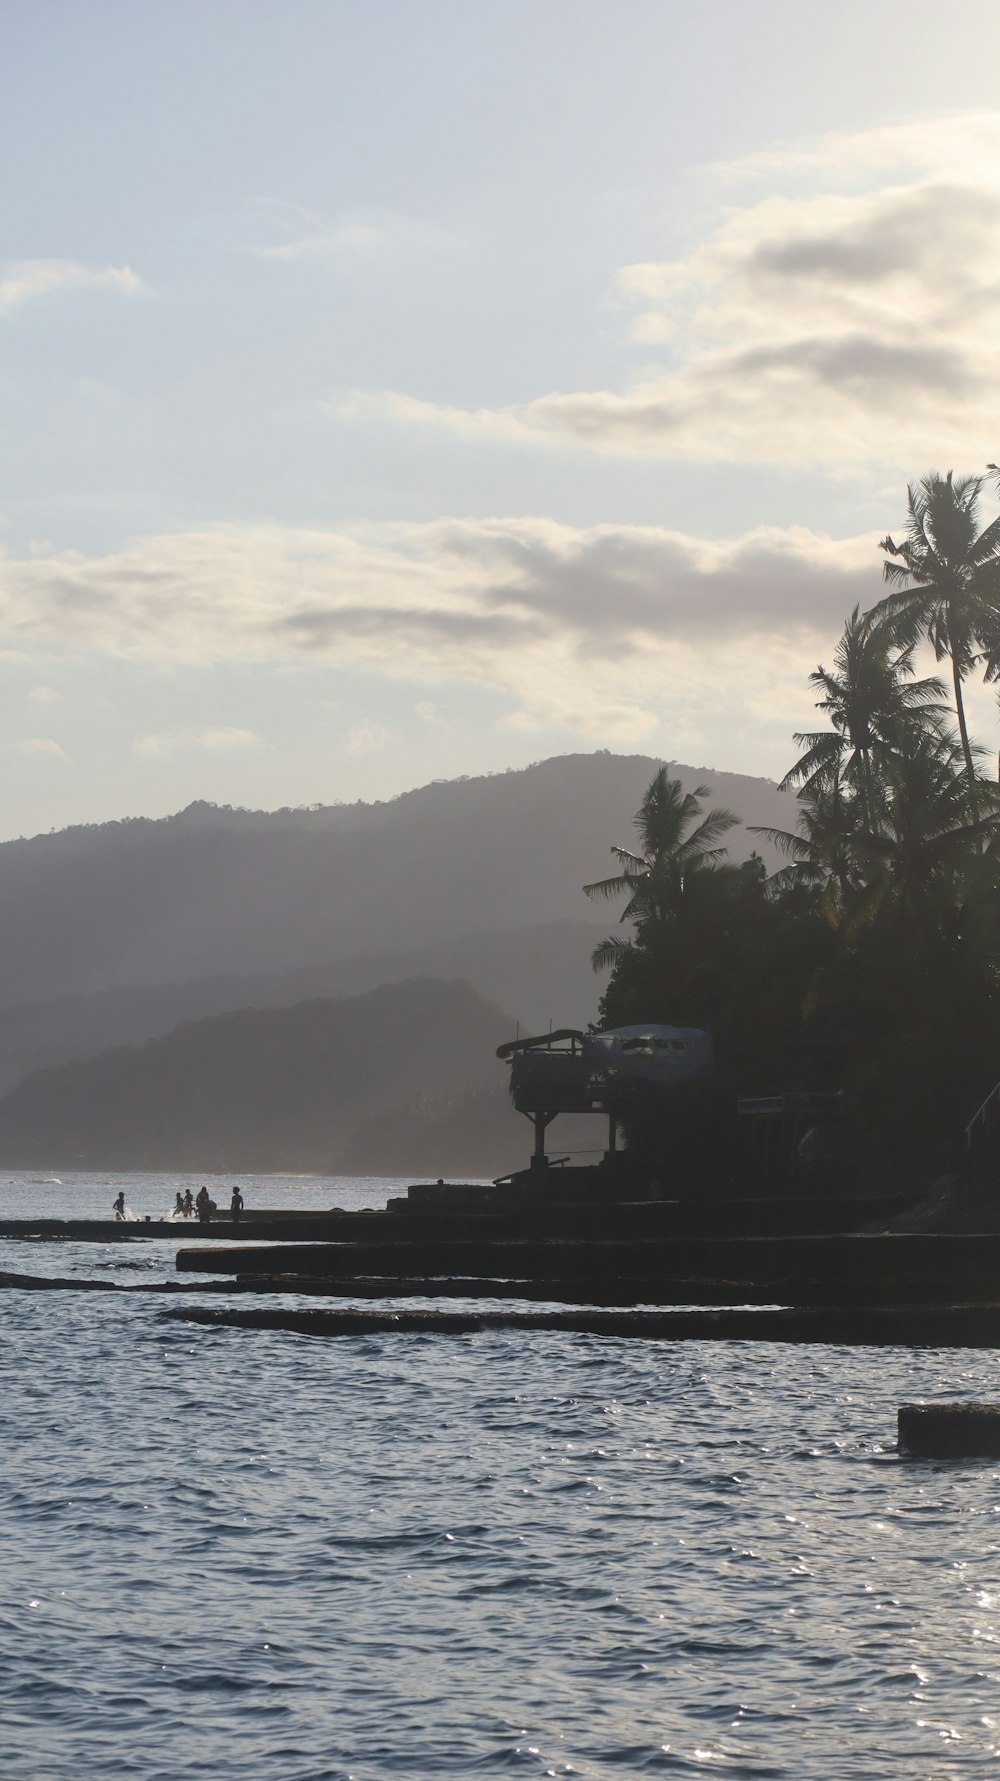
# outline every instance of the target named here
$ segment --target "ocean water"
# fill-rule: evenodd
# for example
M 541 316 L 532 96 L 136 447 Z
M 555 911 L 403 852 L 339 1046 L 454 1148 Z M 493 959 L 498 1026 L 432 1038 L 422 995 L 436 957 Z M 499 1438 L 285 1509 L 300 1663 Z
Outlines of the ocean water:
M 5 1291 L 0 1298 L 0 1774 L 15 1777 L 238 1777 L 264 1781 L 393 1781 L 399 1777 L 696 1775 L 817 1781 L 1000 1774 L 1000 1467 L 904 1461 L 894 1453 L 896 1405 L 917 1398 L 999 1396 L 996 1357 L 987 1353 L 649 1342 L 509 1331 L 457 1337 L 383 1335 L 324 1341 L 274 1332 L 211 1330 L 166 1320 L 161 1296 Z M 107 1210 L 121 1183 L 138 1215 L 168 1209 L 180 1177 L 68 1177 L 62 1182 L 0 1177 L 0 1214 Z M 125 1247 L 2 1243 L 0 1268 L 137 1282 L 170 1274 L 173 1246 L 139 1241 Z M 380 1204 L 398 1183 L 243 1182 L 248 1204 Z

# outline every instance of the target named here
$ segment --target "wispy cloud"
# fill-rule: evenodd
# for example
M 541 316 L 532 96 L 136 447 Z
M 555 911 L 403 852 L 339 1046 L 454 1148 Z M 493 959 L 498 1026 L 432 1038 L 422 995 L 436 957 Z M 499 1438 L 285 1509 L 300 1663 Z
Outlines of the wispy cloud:
M 261 747 L 263 739 L 251 729 L 230 726 L 203 729 L 198 738 L 199 745 L 203 748 L 212 751 L 220 751 L 250 749 Z
M 42 738 L 34 737 L 22 740 L 14 745 L 17 752 L 29 756 L 46 756 L 62 760 L 66 759 L 65 752 L 57 741 L 51 738 Z
M 74 261 L 62 259 L 12 261 L 0 266 L 0 315 L 9 313 L 34 299 L 58 290 L 86 288 L 104 288 L 131 296 L 141 288 L 142 280 L 127 266 L 92 269 Z
M 392 738 L 390 731 L 375 721 L 366 721 L 352 727 L 347 738 L 347 751 L 353 755 L 363 755 L 382 750 Z
M 1000 113 L 991 109 L 925 116 L 854 132 L 829 132 L 817 137 L 799 137 L 731 160 L 711 163 L 703 171 L 708 179 L 731 191 L 754 181 L 781 182 L 835 178 L 839 182 L 855 179 L 866 185 L 875 177 L 934 173 L 945 165 L 952 174 L 981 174 L 983 167 L 1000 159 Z
M 170 754 L 179 746 L 179 734 L 171 731 L 145 734 L 134 739 L 131 745 L 133 753 L 141 756 L 154 757 Z
M 318 408 L 332 418 L 366 422 L 374 421 L 425 427 L 471 439 L 480 438 L 518 444 L 538 442 L 548 429 L 532 424 L 526 408 L 495 410 L 481 408 L 472 410 L 425 400 L 389 390 L 360 390 L 356 389 L 335 400 L 321 400 Z
M 192 749 L 215 751 L 240 750 L 262 746 L 262 738 L 252 730 L 234 727 L 184 728 L 148 734 L 136 737 L 131 746 L 134 754 L 147 757 L 161 757 Z
M 502 409 L 464 409 L 393 391 L 353 391 L 331 407 L 341 418 L 379 421 L 507 442 L 540 443 L 614 454 L 847 469 L 983 462 L 997 454 L 1000 404 L 1000 334 L 994 325 L 1000 281 L 1000 117 L 999 113 L 872 131 L 781 149 L 713 172 L 747 189 L 718 210 L 712 225 L 683 257 L 630 264 L 617 272 L 613 291 L 629 337 L 646 358 L 642 374 L 617 389 L 553 391 Z
M 369 253 L 384 241 L 386 232 L 380 227 L 356 219 L 331 225 L 314 212 L 298 204 L 274 198 L 260 198 L 253 207 L 255 215 L 274 239 L 255 246 L 253 251 L 262 258 L 286 262 L 323 255 L 347 252 Z
M 55 689 L 47 685 L 38 685 L 30 689 L 25 696 L 27 702 L 39 704 L 47 704 L 56 702 L 60 700 L 61 694 Z

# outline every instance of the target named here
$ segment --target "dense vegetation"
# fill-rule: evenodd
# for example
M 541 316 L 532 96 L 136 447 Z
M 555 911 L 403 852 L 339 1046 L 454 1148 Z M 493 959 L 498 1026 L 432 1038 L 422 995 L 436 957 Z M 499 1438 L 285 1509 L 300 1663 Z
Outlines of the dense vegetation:
M 606 1026 L 653 1020 L 709 1027 L 717 1043 L 723 1092 L 763 1093 L 804 1086 L 842 1088 L 855 1147 L 867 1167 L 884 1167 L 949 1146 L 1000 1074 L 1000 791 L 969 732 L 963 688 L 973 673 L 1000 678 L 1000 519 L 980 529 L 982 478 L 959 479 L 931 474 L 909 489 L 906 535 L 882 540 L 889 592 L 868 611 L 851 613 L 829 669 L 821 665 L 810 677 L 824 727 L 795 737 L 800 753 L 782 783 L 798 792 L 796 826 L 763 831 L 787 862 L 769 877 L 758 858 L 736 866 L 725 857 L 724 834 L 738 819 L 727 809 L 704 811 L 705 787 L 686 795 L 663 768 L 652 781 L 636 815 L 637 849 L 614 848 L 619 873 L 584 888 L 593 899 L 626 899 L 622 917 L 632 932 L 606 941 L 594 952 L 595 969 L 612 968 L 600 1013 Z M 917 649 L 927 646 L 950 671 L 950 689 L 938 678 L 917 678 Z

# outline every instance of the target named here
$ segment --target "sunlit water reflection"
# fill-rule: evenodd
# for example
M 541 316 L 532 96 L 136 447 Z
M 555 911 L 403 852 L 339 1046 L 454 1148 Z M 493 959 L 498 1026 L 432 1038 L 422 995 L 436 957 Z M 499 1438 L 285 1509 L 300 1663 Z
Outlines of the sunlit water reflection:
M 713 1774 L 793 1780 L 996 1775 L 1000 1761 L 1000 1469 L 991 1463 L 946 1466 L 900 1461 L 893 1451 L 896 1404 L 911 1398 L 998 1395 L 991 1354 L 625 1341 L 542 1333 L 312 1340 L 279 1333 L 208 1330 L 164 1321 L 159 1297 L 15 1293 L 1 1295 L 0 1712 L 4 1776 L 276 1777 L 280 1781 L 527 1775 Z M 44 1187 L 0 1179 L 0 1212 L 83 1209 L 106 1212 L 119 1178 Z M 113 1246 L 0 1245 L 0 1267 L 66 1274 L 95 1272 Z M 346 1183 L 243 1184 L 250 1203 L 351 1204 Z M 159 1211 L 172 1178 L 135 1178 L 126 1195 L 139 1213 Z M 170 1271 L 171 1246 L 149 1245 L 154 1275 Z M 366 1184 L 361 1203 L 377 1203 L 387 1184 Z

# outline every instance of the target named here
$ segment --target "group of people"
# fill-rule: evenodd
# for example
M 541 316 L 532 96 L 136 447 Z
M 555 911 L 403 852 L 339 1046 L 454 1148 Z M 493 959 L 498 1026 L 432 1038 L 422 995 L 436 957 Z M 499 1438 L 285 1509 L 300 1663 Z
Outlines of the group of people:
M 173 1216 L 189 1218 L 196 1213 L 200 1223 L 207 1224 L 218 1210 L 217 1203 L 210 1197 L 207 1186 L 203 1185 L 196 1196 L 192 1196 L 191 1188 L 184 1193 L 177 1191 Z M 234 1184 L 232 1190 L 230 1205 L 230 1216 L 233 1222 L 239 1222 L 244 1209 L 244 1201 L 239 1186 Z
M 207 1224 L 218 1209 L 216 1202 L 210 1198 L 207 1186 L 203 1185 L 197 1195 L 193 1196 L 190 1187 L 185 1192 L 177 1191 L 172 1217 L 190 1218 L 196 1213 L 200 1223 Z M 230 1217 L 234 1223 L 238 1223 L 244 1210 L 244 1200 L 238 1184 L 233 1184 L 230 1205 Z M 124 1190 L 121 1190 L 113 1203 L 113 1210 L 116 1222 L 133 1221 L 135 1216 L 126 1206 Z

